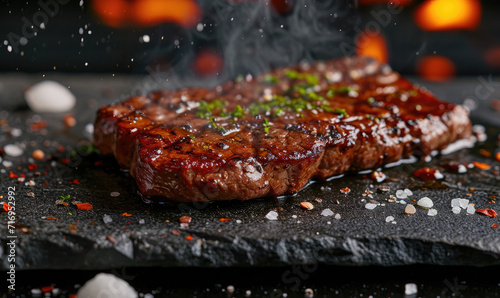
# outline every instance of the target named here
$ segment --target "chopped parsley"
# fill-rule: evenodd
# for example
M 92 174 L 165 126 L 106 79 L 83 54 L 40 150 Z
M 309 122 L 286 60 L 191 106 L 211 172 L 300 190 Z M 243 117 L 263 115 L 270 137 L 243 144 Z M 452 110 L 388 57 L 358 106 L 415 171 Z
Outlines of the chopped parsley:
M 266 74 L 263 78 L 264 82 L 274 84 L 278 83 L 278 78 L 275 76 L 270 74 Z
M 269 133 L 270 127 L 271 126 L 268 120 L 269 119 L 264 119 L 263 124 L 264 133 L 267 134 Z

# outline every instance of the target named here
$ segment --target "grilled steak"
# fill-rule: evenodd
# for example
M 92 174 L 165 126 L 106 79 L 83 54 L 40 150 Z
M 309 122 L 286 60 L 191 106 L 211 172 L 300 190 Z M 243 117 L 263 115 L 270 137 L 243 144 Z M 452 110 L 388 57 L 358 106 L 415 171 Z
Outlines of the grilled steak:
M 417 151 L 424 155 L 443 148 L 452 142 L 471 134 L 471 124 L 467 112 L 463 107 L 440 101 L 428 92 L 413 85 L 385 65 L 368 58 L 356 57 L 278 69 L 255 78 L 249 76 L 229 82 L 214 89 L 196 88 L 157 92 L 147 96 L 131 98 L 120 104 L 100 108 L 95 124 L 95 144 L 102 154 L 113 154 L 120 165 L 131 170 L 141 192 L 147 196 L 160 196 L 179 201 L 240 200 L 298 192 L 311 178 L 322 179 L 349 171 L 375 168 L 411 155 Z

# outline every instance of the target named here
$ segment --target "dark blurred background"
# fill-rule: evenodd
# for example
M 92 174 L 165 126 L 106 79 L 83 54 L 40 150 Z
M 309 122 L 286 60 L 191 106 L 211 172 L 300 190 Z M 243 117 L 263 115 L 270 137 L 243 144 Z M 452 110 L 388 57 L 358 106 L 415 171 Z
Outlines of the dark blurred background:
M 394 69 L 405 74 L 417 74 L 430 81 L 444 81 L 460 75 L 498 74 L 500 70 L 500 5 L 499 1 L 451 0 L 418 1 L 414 0 L 333 0 L 329 1 L 295 0 L 212 0 L 42 0 L 38 1 L 2 1 L 0 13 L 0 72 L 93 72 L 142 74 L 165 71 L 181 76 L 206 79 L 212 77 L 223 80 L 247 73 L 257 73 L 276 66 L 356 54 L 366 54 L 391 64 Z

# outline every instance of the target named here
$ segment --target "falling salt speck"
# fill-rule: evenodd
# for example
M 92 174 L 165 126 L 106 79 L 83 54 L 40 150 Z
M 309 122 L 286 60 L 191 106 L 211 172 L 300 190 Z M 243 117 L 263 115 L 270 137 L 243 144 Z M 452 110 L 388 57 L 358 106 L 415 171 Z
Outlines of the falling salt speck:
M 33 288 L 32 290 L 31 288 L 31 292 L 33 296 L 41 296 L 42 292 L 41 290 L 37 288 Z
M 12 167 L 13 163 L 11 161 L 5 160 L 2 162 L 2 165 L 6 168 L 8 168 Z
M 468 214 L 474 214 L 475 212 L 475 207 L 471 204 L 470 203 L 467 207 L 467 210 L 466 210 Z
M 407 195 L 405 191 L 403 190 L 397 190 L 396 193 L 396 197 L 400 199 L 406 199 L 407 197 Z
M 84 62 L 86 63 L 83 65 L 88 66 L 88 62 Z
M 20 45 L 24 46 L 27 45 L 28 41 L 29 40 L 25 37 L 21 37 L 19 40 Z
M 40 29 L 44 30 L 46 28 L 45 23 L 41 22 L 43 23 L 40 23 L 39 28 L 40 26 Z
M 392 216 L 387 216 L 385 219 L 386 222 L 390 222 L 394 221 L 394 217 Z
M 321 213 L 322 216 L 333 216 L 334 214 L 334 212 L 330 209 L 326 208 L 328 209 L 324 209 Z
M 94 125 L 91 123 L 87 123 L 89 124 L 86 124 L 85 128 L 85 132 L 89 134 L 93 134 L 94 130 Z
M 84 29 L 83 28 L 79 28 L 79 31 L 78 31 L 81 36 L 84 32 Z
M 454 214 L 459 214 L 461 212 L 461 208 L 459 207 L 454 207 L 453 206 L 452 211 Z
M 198 23 L 196 27 L 196 30 L 199 32 L 203 31 L 204 27 L 205 26 L 201 23 Z
M 110 196 L 115 197 L 121 196 L 120 195 L 120 193 L 115 191 L 113 192 L 112 193 L 111 191 Z
M 271 211 L 267 213 L 265 217 L 269 220 L 277 220 L 278 218 L 278 213 L 274 211 Z
M 14 137 L 18 137 L 22 135 L 22 130 L 18 128 L 13 128 L 10 130 L 10 134 Z
M 4 148 L 5 154 L 6 154 L 13 157 L 17 157 L 22 155 L 24 151 L 24 150 L 17 145 L 13 144 L 7 144 L 9 145 L 5 145 Z
M 417 205 L 423 208 L 429 208 L 433 207 L 433 203 L 431 199 L 427 197 L 422 197 L 417 203 Z
M 465 165 L 461 164 L 458 166 L 458 168 L 457 172 L 461 174 L 466 173 L 467 173 L 467 167 L 466 169 Z
M 7 51 L 10 52 L 12 52 L 12 46 L 10 45 L 7 46 Z
M 144 35 L 139 38 L 139 42 L 144 43 L 149 43 L 150 41 L 150 36 L 148 35 Z
M 365 206 L 366 209 L 371 210 L 372 210 L 377 207 L 378 204 L 371 203 L 367 203 Z
M 429 209 L 427 215 L 430 216 L 436 216 L 437 214 L 437 210 L 435 209 Z
M 111 217 L 110 216 L 105 214 L 103 217 L 103 222 L 107 224 L 108 223 L 112 222 L 113 221 Z

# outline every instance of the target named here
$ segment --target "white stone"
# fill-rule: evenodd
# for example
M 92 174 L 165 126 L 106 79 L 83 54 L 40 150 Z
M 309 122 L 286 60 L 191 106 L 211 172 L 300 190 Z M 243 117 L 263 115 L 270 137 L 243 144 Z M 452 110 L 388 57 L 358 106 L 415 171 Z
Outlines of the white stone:
M 429 209 L 427 215 L 430 216 L 436 216 L 438 212 L 437 211 L 436 209 Z
M 417 285 L 414 283 L 409 283 L 405 284 L 405 295 L 413 295 L 417 294 L 418 290 Z
M 269 211 L 271 212 L 267 213 L 265 217 L 269 220 L 277 220 L 278 218 L 278 213 L 274 211 Z
M 433 207 L 433 203 L 431 199 L 427 197 L 422 197 L 417 203 L 417 205 L 423 208 L 429 208 Z
M 36 112 L 68 112 L 76 105 L 76 98 L 68 88 L 57 82 L 49 80 L 45 80 L 34 85 L 25 91 L 24 97 L 29 107 Z
M 134 298 L 138 297 L 137 292 L 125 281 L 119 278 L 114 275 L 106 273 L 98 273 L 95 277 L 88 281 L 79 289 L 77 294 L 78 298 L 108 297 L 109 298 Z
M 330 209 L 326 208 L 328 209 L 324 209 L 321 213 L 322 216 L 333 216 L 334 214 L 334 212 Z

